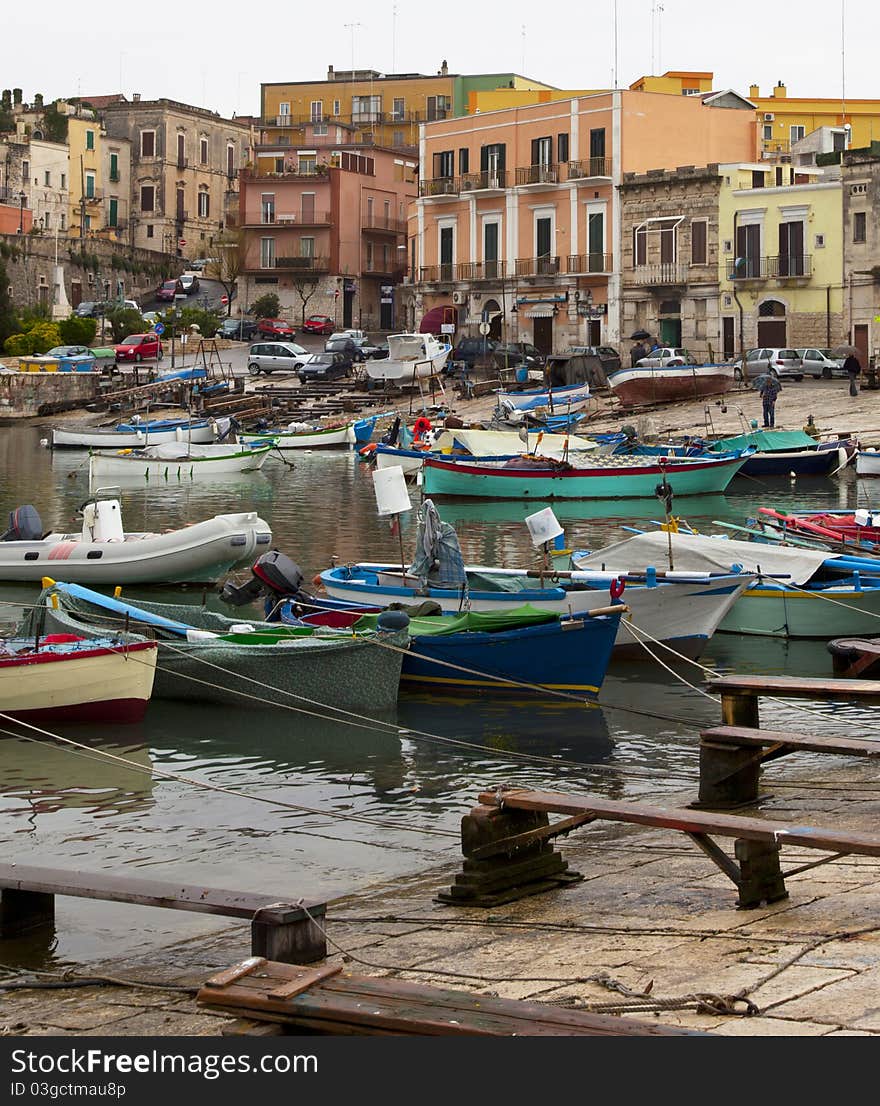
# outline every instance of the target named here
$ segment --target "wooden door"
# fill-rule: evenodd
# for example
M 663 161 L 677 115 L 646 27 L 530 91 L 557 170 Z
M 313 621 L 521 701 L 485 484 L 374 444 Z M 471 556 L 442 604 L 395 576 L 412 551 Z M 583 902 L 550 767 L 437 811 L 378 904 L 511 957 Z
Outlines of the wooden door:
M 868 352 L 869 328 L 867 324 L 858 324 L 854 326 L 853 340 L 853 344 L 859 351 L 859 360 L 863 370 L 869 365 Z
M 552 317 L 534 318 L 534 332 L 533 343 L 542 354 L 551 354 L 553 345 L 553 321 Z
M 726 316 L 722 318 L 722 338 L 723 354 L 725 358 L 729 359 L 733 357 L 736 351 L 735 338 L 735 319 L 731 316 Z
M 758 346 L 765 346 L 773 348 L 784 348 L 786 344 L 786 319 L 774 318 L 759 318 L 758 323 Z

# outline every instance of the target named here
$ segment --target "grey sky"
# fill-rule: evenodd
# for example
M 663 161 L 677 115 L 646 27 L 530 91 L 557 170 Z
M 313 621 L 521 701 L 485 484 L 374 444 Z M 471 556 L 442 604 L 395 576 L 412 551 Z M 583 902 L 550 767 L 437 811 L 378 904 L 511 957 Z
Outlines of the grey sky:
M 198 2 L 134 6 L 95 0 L 84 8 L 61 0 L 44 0 L 37 11 L 24 4 L 6 5 L 1 87 L 21 87 L 26 101 L 39 91 L 49 100 L 62 95 L 140 92 L 144 99 L 162 95 L 229 114 L 258 114 L 260 81 L 323 79 L 329 63 L 340 69 L 354 66 L 388 72 L 436 72 L 445 57 L 452 72 L 517 71 L 560 87 L 604 87 L 612 80 L 612 0 L 558 0 L 552 6 L 517 0 L 489 4 L 482 0 L 443 0 L 438 6 L 412 0 L 333 0 L 331 4 Z M 715 71 L 715 88 L 734 87 L 747 94 L 750 83 L 759 83 L 763 95 L 782 79 L 790 96 L 841 96 L 841 7 L 845 3 L 846 97 L 880 98 L 872 53 L 876 51 L 877 9 L 873 0 L 744 0 L 728 5 L 687 0 L 618 0 L 618 83 L 623 87 L 652 69 L 652 7 L 663 7 L 653 22 L 654 70 L 695 69 Z

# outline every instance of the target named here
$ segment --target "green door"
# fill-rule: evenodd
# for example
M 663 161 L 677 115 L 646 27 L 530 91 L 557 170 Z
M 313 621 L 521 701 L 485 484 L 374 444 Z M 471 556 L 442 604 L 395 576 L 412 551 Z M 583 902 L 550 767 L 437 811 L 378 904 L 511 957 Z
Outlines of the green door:
M 681 342 L 681 320 L 676 318 L 660 319 L 660 331 L 659 336 L 661 345 L 673 347 L 680 346 Z

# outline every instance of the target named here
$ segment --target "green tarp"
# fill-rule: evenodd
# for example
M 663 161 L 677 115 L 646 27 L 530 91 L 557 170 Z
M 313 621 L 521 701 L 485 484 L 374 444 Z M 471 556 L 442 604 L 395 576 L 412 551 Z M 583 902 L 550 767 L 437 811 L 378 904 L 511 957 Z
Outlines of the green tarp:
M 516 608 L 488 612 L 478 611 L 465 612 L 459 615 L 440 615 L 422 618 L 416 617 L 411 619 L 407 632 L 412 636 L 429 636 L 446 635 L 466 631 L 492 633 L 541 624 L 553 621 L 559 617 L 556 613 L 539 609 L 527 604 Z M 375 630 L 379 614 L 368 614 L 361 617 L 353 627 L 356 631 Z
M 711 450 L 715 452 L 737 451 L 753 445 L 760 452 L 775 452 L 799 450 L 816 446 L 816 440 L 801 430 L 759 430 L 753 432 L 719 440 L 712 443 Z

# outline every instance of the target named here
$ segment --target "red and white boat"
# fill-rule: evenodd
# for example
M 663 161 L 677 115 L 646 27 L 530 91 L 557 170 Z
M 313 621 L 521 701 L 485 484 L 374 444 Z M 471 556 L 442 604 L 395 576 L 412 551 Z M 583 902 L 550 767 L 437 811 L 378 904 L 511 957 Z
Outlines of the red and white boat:
M 696 399 L 705 396 L 725 393 L 735 387 L 734 367 L 730 365 L 720 364 L 705 364 L 701 365 L 669 363 L 663 366 L 637 366 L 633 368 L 618 370 L 608 375 L 609 386 L 625 408 Z
M 122 643 L 112 638 L 86 639 L 73 634 L 54 634 L 38 639 L 9 638 L 0 640 L 0 714 L 38 723 L 116 723 L 141 721 L 152 693 L 158 647 L 155 641 Z

